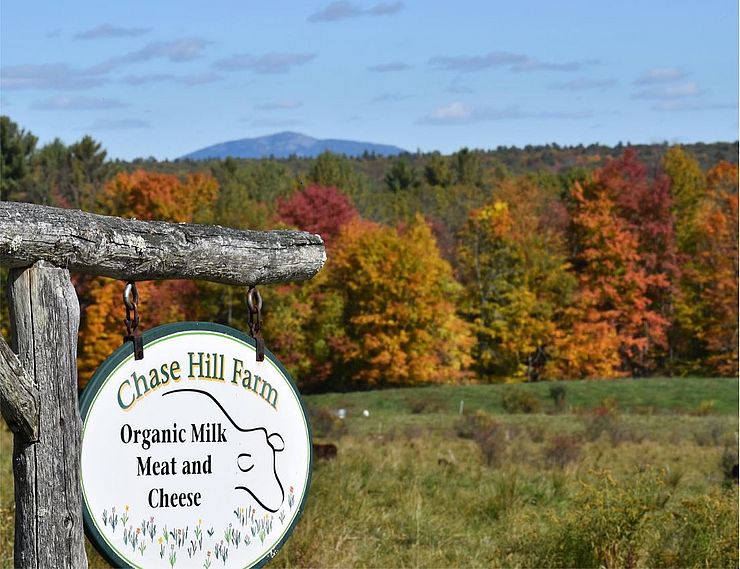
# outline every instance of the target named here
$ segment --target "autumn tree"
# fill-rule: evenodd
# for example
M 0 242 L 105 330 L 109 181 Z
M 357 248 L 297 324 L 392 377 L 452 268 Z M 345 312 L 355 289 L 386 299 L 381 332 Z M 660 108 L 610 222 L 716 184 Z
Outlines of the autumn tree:
M 159 220 L 175 222 L 211 221 L 212 209 L 218 189 L 215 180 L 209 176 L 195 174 L 187 176 L 184 182 L 175 176 L 137 170 L 130 174 L 121 172 L 106 185 L 103 202 L 109 214 L 148 220 Z M 121 344 L 124 332 L 122 294 L 124 283 L 116 280 L 78 276 L 75 281 L 81 306 L 80 340 L 78 346 L 80 382 L 83 386 L 102 360 Z M 187 319 L 196 314 L 198 290 L 192 281 L 139 282 L 141 326 L 146 329 L 169 321 Z
M 704 192 L 698 203 L 686 232 L 685 248 L 686 252 L 681 281 L 681 294 L 677 312 L 683 342 L 680 347 L 683 371 L 736 375 L 738 370 L 738 210 L 738 167 L 725 162 L 721 162 L 707 173 Z
M 177 176 L 141 170 L 137 170 L 131 173 L 121 172 L 107 184 L 103 202 L 107 212 L 113 215 L 134 217 L 138 219 L 155 219 L 176 222 L 204 222 L 212 219 L 212 208 L 218 192 L 217 182 L 211 177 L 201 174 L 189 174 L 183 183 Z
M 455 302 L 461 290 L 453 277 L 451 267 L 440 256 L 430 229 L 421 217 L 417 217 L 403 232 L 364 221 L 355 221 L 344 226 L 328 268 L 327 285 L 342 294 L 344 335 L 337 339 L 334 351 L 342 372 L 338 382 L 377 387 L 408 384 L 455 382 L 463 378 L 470 363 L 469 350 L 473 342 L 467 326 L 456 314 Z
M 269 349 L 279 353 L 282 361 L 291 372 L 303 392 L 325 391 L 336 385 L 336 379 L 341 373 L 337 349 L 343 344 L 345 336 L 344 310 L 345 300 L 341 290 L 328 284 L 327 280 L 331 267 L 331 258 L 319 274 L 308 282 L 263 288 L 265 315 L 263 332 Z
M 320 234 L 328 248 L 333 246 L 342 226 L 358 216 L 358 213 L 347 196 L 337 188 L 312 185 L 296 192 L 291 196 L 278 202 L 278 213 L 281 220 L 289 225 L 308 232 Z
M 546 360 L 556 356 L 553 340 L 557 333 L 563 308 L 568 305 L 574 282 L 564 255 L 562 236 L 543 224 L 537 205 L 547 203 L 539 188 L 525 178 L 507 181 L 496 193 L 493 201 L 471 212 L 460 236 L 459 260 L 461 275 L 466 288 L 465 311 L 471 321 L 477 341 L 474 351 L 475 365 L 479 374 L 485 378 L 514 380 L 535 379 L 542 375 Z
M 584 186 L 575 184 L 572 194 L 575 205 L 572 215 L 574 234 L 578 249 L 574 263 L 579 282 L 578 306 L 580 314 L 573 319 L 575 335 L 585 353 L 572 352 L 566 363 L 567 373 L 572 376 L 605 377 L 629 374 L 642 375 L 652 368 L 652 350 L 656 345 L 665 348 L 668 321 L 654 306 L 649 294 L 651 287 L 662 288 L 669 286 L 665 274 L 648 272 L 641 259 L 639 234 L 634 231 L 629 221 L 619 214 L 619 208 L 611 196 L 611 188 L 596 177 Z
M 633 149 L 628 148 L 619 158 L 611 160 L 582 183 L 576 183 L 569 199 L 573 218 L 572 247 L 581 290 L 580 297 L 584 330 L 609 325 L 610 342 L 617 342 L 621 362 L 619 366 L 592 365 L 583 371 L 586 375 L 627 373 L 640 376 L 654 371 L 670 357 L 669 328 L 674 318 L 676 287 L 679 271 L 669 179 L 660 170 L 651 177 Z M 606 345 L 603 350 L 605 357 L 609 349 Z
M 640 266 L 651 279 L 648 295 L 653 308 L 669 321 L 672 317 L 674 291 L 673 284 L 678 279 L 678 265 L 673 213 L 673 201 L 670 189 L 670 179 L 660 171 L 650 178 L 644 164 L 640 162 L 634 149 L 627 149 L 621 157 L 610 161 L 601 169 L 596 171 L 590 185 L 594 191 L 603 192 L 615 205 L 614 213 L 626 223 L 626 228 L 636 237 Z
M 704 195 L 706 187 L 704 175 L 697 161 L 683 150 L 679 145 L 669 148 L 663 159 L 662 166 L 670 181 L 671 192 L 673 199 L 673 208 L 678 248 L 684 253 L 689 244 L 691 229 L 694 225 L 694 219 L 698 206 Z

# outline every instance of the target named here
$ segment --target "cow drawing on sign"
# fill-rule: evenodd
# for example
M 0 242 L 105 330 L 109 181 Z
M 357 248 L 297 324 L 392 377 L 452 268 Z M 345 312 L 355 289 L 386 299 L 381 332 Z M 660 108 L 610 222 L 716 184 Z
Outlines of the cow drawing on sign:
M 286 446 L 281 435 L 277 433 L 268 434 L 267 430 L 263 427 L 258 427 L 247 429 L 240 427 L 232 418 L 216 398 L 208 392 L 196 389 L 184 388 L 165 392 L 162 396 L 178 393 L 188 392 L 201 394 L 209 398 L 221 411 L 234 427 L 243 434 L 241 441 L 248 451 L 239 454 L 236 458 L 237 467 L 245 475 L 241 477 L 243 485 L 235 486 L 235 490 L 243 490 L 252 496 L 262 508 L 272 513 L 277 512 L 283 503 L 285 495 L 284 489 L 277 473 L 275 461 L 275 453 L 283 451 Z

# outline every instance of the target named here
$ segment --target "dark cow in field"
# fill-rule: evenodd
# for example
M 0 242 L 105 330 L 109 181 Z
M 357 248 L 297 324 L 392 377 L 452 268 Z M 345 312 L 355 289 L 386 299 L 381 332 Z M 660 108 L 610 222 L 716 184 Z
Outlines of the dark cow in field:
M 329 443 L 327 444 L 317 443 L 313 443 L 312 446 L 314 454 L 317 459 L 334 460 L 337 456 L 337 445 Z

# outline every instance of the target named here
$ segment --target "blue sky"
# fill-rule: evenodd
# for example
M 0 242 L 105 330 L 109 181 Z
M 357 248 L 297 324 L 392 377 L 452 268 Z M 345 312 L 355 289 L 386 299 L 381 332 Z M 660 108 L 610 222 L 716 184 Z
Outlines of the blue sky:
M 88 133 L 101 142 L 113 158 L 153 157 L 171 159 L 213 143 L 289 130 L 321 138 L 344 138 L 394 144 L 409 150 L 452 152 L 464 146 L 479 148 L 556 142 L 560 144 L 735 141 L 738 137 L 738 4 L 736 0 L 504 1 L 461 0 L 239 1 L 72 1 L 3 0 L 0 6 L 0 97 L 2 112 L 46 142 L 57 136 L 69 144 Z

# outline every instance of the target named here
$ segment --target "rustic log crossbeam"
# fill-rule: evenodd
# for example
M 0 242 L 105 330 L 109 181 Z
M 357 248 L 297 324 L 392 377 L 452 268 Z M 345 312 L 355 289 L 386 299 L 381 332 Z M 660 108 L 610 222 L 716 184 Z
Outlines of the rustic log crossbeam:
M 320 236 L 298 231 L 241 231 L 222 227 L 126 219 L 24 203 L 0 202 L 0 266 L 11 268 L 7 287 L 13 334 L 12 348 L 0 337 L 0 411 L 14 434 L 13 464 L 16 508 L 14 566 L 37 569 L 49 567 L 87 568 L 83 534 L 79 467 L 81 423 L 78 407 L 76 354 L 80 307 L 69 275 L 71 271 L 131 281 L 177 279 L 191 279 L 246 286 L 297 281 L 310 279 L 322 268 L 327 256 Z
M 14 202 L 0 202 L 0 266 L 11 267 L 28 266 L 41 259 L 71 271 L 132 281 L 174 279 L 204 280 L 235 285 L 251 285 L 301 281 L 311 278 L 321 269 L 326 259 L 324 245 L 320 236 L 300 231 L 247 231 L 214 226 L 125 219 L 72 210 Z

